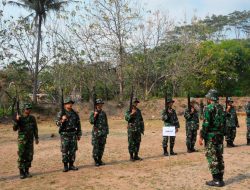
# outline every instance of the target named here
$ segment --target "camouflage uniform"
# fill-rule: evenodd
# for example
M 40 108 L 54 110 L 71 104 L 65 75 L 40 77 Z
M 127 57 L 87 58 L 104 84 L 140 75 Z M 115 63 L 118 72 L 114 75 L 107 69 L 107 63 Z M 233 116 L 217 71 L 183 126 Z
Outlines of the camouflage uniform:
M 76 152 L 78 149 L 77 143 L 77 139 L 81 137 L 82 135 L 80 119 L 77 113 L 73 110 L 73 109 L 69 111 L 65 110 L 65 115 L 67 116 L 67 120 L 62 124 L 61 122 L 61 118 L 62 114 L 61 111 L 57 113 L 56 124 L 59 128 L 59 132 L 61 139 L 62 162 L 65 164 L 70 163 L 70 166 L 74 167 L 73 164 L 75 162 Z
M 233 107 L 232 105 L 229 111 L 230 112 L 226 112 L 226 136 L 227 146 L 229 147 L 233 147 L 234 145 L 233 143 L 236 136 L 236 127 L 239 127 L 237 115 L 234 105 Z M 226 107 L 225 109 L 227 109 Z
M 28 171 L 31 166 L 31 163 L 33 159 L 34 149 L 34 137 L 37 141 L 39 139 L 38 134 L 38 129 L 36 120 L 34 116 L 33 115 L 29 115 L 27 116 L 21 115 L 19 121 L 14 121 L 13 129 L 14 131 L 18 131 L 18 167 L 20 170 L 20 174 L 22 174 L 27 173 L 25 174 L 26 176 L 29 172 Z M 24 107 L 26 109 L 31 109 L 31 105 L 29 104 L 25 104 Z
M 224 185 L 223 178 L 224 171 L 223 150 L 223 145 L 225 126 L 225 114 L 223 110 L 223 106 L 222 106 L 218 103 L 219 97 L 218 99 L 217 91 L 211 89 L 207 95 L 207 97 L 214 101 L 206 107 L 204 114 L 204 119 L 201 131 L 200 132 L 200 137 L 205 140 L 206 153 L 206 157 L 208 162 L 208 165 L 212 175 L 213 175 L 213 180 L 209 182 L 207 182 L 207 185 L 214 186 L 222 186 Z
M 176 112 L 173 108 L 170 108 L 170 112 L 172 113 L 167 112 L 165 108 L 162 112 L 162 119 L 164 122 L 165 127 L 175 126 L 176 130 L 177 129 L 180 127 L 178 119 Z M 167 151 L 168 143 L 168 138 L 170 137 L 163 137 L 162 146 L 163 146 L 164 154 L 164 155 L 168 155 Z M 172 155 L 176 155 L 173 150 L 175 142 L 175 136 L 171 136 L 170 139 L 170 154 Z M 171 101 L 173 101 L 172 98 Z
M 128 132 L 128 149 L 130 154 L 131 160 L 135 159 L 136 160 L 142 159 L 138 157 L 138 155 L 140 147 L 141 138 L 141 134 L 144 134 L 144 123 L 142 115 L 140 109 L 136 108 L 136 110 L 135 114 L 131 115 L 130 111 L 128 109 L 125 114 L 125 119 L 128 123 L 127 134 Z
M 196 142 L 197 135 L 197 131 L 199 128 L 199 115 L 197 110 L 195 108 L 195 110 L 192 114 L 187 108 L 184 113 L 184 116 L 186 120 L 186 144 L 188 152 L 193 152 L 195 151 L 194 147 Z
M 248 117 L 246 117 L 247 131 L 246 135 L 247 141 L 247 145 L 250 145 L 250 101 L 249 101 L 245 108 L 246 112 L 246 116 Z
M 90 122 L 93 126 L 92 133 L 92 139 L 93 151 L 92 153 L 94 161 L 95 159 L 96 164 L 100 165 L 104 164 L 102 161 L 102 157 L 104 152 L 107 136 L 109 133 L 109 129 L 107 117 L 106 113 L 102 110 L 101 110 L 99 111 L 98 112 L 98 116 L 96 117 L 95 126 L 94 123 L 94 112 L 91 112 L 90 117 Z

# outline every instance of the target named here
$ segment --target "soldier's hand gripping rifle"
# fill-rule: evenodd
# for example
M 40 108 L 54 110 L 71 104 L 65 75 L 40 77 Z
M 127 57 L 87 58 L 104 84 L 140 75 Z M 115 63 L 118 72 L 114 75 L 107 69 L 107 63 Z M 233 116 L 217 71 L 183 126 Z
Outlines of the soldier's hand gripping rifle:
M 131 114 L 132 112 L 133 100 L 134 92 L 133 85 L 132 87 L 130 97 L 129 111 Z

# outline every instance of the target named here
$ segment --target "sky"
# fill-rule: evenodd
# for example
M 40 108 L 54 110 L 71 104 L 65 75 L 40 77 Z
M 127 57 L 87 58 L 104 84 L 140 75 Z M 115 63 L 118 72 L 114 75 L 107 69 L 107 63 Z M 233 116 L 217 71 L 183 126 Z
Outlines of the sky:
M 163 11 L 161 12 L 167 11 L 169 12 L 169 16 L 179 21 L 184 20 L 184 16 L 186 13 L 187 18 L 190 19 L 194 14 L 200 18 L 203 18 L 208 15 L 225 15 L 235 11 L 236 10 L 241 11 L 246 10 L 250 10 L 250 0 L 137 0 L 141 2 L 144 7 L 149 10 L 158 10 Z
M 220 14 L 225 15 L 230 13 L 236 10 L 240 11 L 245 10 L 250 10 L 250 0 L 136 0 L 147 10 L 152 10 L 150 11 L 159 10 L 165 12 L 169 12 L 169 16 L 174 19 L 180 21 L 184 19 L 184 16 L 186 13 L 187 19 L 190 19 L 194 14 L 200 18 L 203 18 L 208 15 L 216 14 L 216 15 Z M 4 13 L 6 15 L 10 15 L 19 16 L 25 13 L 22 9 L 13 7 L 14 6 L 9 6 L 5 8 Z M 4 0 L 0 0 L 0 5 Z M 84 0 L 87 1 L 92 1 L 90 0 Z

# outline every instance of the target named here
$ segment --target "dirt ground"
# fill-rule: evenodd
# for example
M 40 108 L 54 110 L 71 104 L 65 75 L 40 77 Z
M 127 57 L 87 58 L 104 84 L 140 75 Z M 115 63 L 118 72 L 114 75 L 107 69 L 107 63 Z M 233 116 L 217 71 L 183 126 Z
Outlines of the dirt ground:
M 178 154 L 177 156 L 163 157 L 161 144 L 162 138 L 162 122 L 159 120 L 145 120 L 145 134 L 142 139 L 140 154 L 144 161 L 130 162 L 127 147 L 127 139 L 126 124 L 124 120 L 118 119 L 109 119 L 110 130 L 103 159 L 107 165 L 98 168 L 93 165 L 93 161 L 91 155 L 92 150 L 91 139 L 91 127 L 87 120 L 83 119 L 82 124 L 83 136 L 79 143 L 79 149 L 77 153 L 76 164 L 79 168 L 79 171 L 63 173 L 62 168 L 60 148 L 60 142 L 56 127 L 52 119 L 48 121 L 39 121 L 39 128 L 40 144 L 35 147 L 35 153 L 31 171 L 33 177 L 28 179 L 20 180 L 18 175 L 17 162 L 17 145 L 16 143 L 17 133 L 13 132 L 11 125 L 0 125 L 0 189 L 103 189 L 188 189 L 192 190 L 197 189 L 213 189 L 204 185 L 206 180 L 210 180 L 211 178 L 204 155 L 204 148 L 198 145 L 196 146 L 199 152 L 190 154 L 186 153 L 184 122 L 183 116 L 178 116 L 181 123 L 181 128 L 177 135 L 175 150 Z M 246 134 L 245 115 L 239 115 L 240 127 L 237 132 L 237 136 L 235 142 L 238 146 L 235 148 L 224 148 L 225 174 L 225 180 L 226 186 L 220 189 L 250 189 L 250 147 L 246 145 Z M 55 133 L 55 137 L 50 136 Z

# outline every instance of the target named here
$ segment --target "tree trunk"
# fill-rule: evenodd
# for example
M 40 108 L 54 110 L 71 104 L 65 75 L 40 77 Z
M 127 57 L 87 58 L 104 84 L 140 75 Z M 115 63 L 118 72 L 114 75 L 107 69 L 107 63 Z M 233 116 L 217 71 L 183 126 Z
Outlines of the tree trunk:
M 33 81 L 33 103 L 36 104 L 37 104 L 37 96 L 38 80 L 38 75 L 39 61 L 40 53 L 41 37 L 41 31 L 42 21 L 42 17 L 40 14 L 38 17 L 39 21 L 38 26 L 38 33 L 37 48 L 36 59 L 35 66 L 35 70 L 33 74 L 34 74 Z

